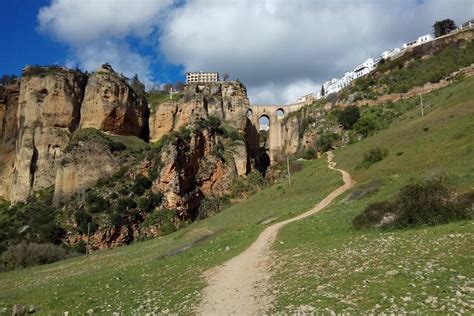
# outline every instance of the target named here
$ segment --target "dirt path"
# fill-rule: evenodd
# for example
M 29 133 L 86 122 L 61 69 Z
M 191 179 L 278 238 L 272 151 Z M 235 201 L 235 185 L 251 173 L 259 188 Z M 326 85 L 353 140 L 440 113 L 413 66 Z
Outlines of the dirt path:
M 344 185 L 333 191 L 318 204 L 310 210 L 295 217 L 275 224 L 268 227 L 262 232 L 254 243 L 239 255 L 231 259 L 222 265 L 205 272 L 208 285 L 203 292 L 203 297 L 197 311 L 198 315 L 262 315 L 269 307 L 273 298 L 268 296 L 268 284 L 271 274 L 269 270 L 269 258 L 271 246 L 275 240 L 278 232 L 282 227 L 290 223 L 315 214 L 328 205 L 338 196 L 350 188 L 354 183 L 349 173 L 343 170 L 336 169 L 333 161 L 333 154 L 328 152 L 328 168 L 336 170 L 342 173 Z

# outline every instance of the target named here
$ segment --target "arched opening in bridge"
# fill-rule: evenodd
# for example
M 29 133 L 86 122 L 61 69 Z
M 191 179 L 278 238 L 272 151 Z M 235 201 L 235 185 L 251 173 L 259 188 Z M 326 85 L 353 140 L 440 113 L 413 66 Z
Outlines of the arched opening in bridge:
M 284 117 L 284 110 L 282 108 L 278 108 L 280 109 L 277 109 L 276 114 L 277 118 L 280 119 Z
M 270 166 L 270 158 L 266 152 L 259 157 L 257 166 L 256 167 L 263 177 L 267 176 L 266 175 L 267 168 Z
M 270 127 L 270 121 L 268 116 L 264 114 L 265 115 L 260 116 L 259 121 L 259 129 L 260 131 L 265 130 L 263 131 L 268 131 Z
M 253 116 L 253 112 L 252 109 L 249 108 L 247 111 L 247 116 L 249 119 Z

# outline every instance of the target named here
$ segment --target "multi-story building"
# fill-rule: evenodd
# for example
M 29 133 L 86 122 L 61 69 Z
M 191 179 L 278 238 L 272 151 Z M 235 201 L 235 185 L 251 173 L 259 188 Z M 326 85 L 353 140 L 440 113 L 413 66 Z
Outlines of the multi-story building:
M 418 37 L 417 40 L 414 40 L 403 44 L 403 48 L 405 49 L 409 47 L 412 47 L 417 46 L 426 42 L 428 42 L 434 39 L 434 37 L 430 34 L 425 34 L 425 35 Z
M 219 79 L 219 73 L 217 72 L 205 72 L 202 71 L 198 72 L 187 72 L 186 75 L 186 83 L 202 83 L 217 82 Z

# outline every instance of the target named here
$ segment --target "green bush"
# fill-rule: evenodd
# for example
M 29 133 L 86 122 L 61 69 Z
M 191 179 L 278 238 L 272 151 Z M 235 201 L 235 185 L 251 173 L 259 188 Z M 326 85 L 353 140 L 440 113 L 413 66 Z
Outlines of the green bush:
M 163 196 L 162 192 L 157 193 L 151 192 L 149 194 L 138 199 L 137 204 L 139 209 L 145 212 L 149 212 L 155 208 L 155 207 L 159 206 L 162 200 Z
M 378 125 L 375 119 L 369 116 L 362 116 L 354 125 L 354 130 L 359 134 L 364 137 L 366 137 L 370 135 L 377 130 L 378 130 Z
M 152 182 L 146 177 L 141 174 L 138 174 L 135 178 L 134 182 L 130 189 L 130 191 L 139 196 L 143 195 L 143 193 L 147 190 L 151 188 L 152 184 Z
M 11 246 L 1 255 L 1 261 L 4 267 L 4 270 L 10 270 L 20 268 L 24 268 L 37 265 L 52 263 L 67 258 L 67 251 L 62 247 L 52 244 L 45 243 L 43 244 L 23 242 L 17 245 Z
M 368 167 L 373 164 L 383 160 L 384 158 L 388 156 L 388 150 L 384 148 L 375 147 L 368 150 L 368 151 L 363 154 L 363 159 L 361 165 L 364 167 Z
M 325 152 L 331 150 L 333 146 L 333 143 L 339 139 L 340 138 L 337 134 L 329 132 L 324 132 L 324 133 L 320 135 L 316 142 L 316 146 L 317 150 L 321 152 Z
M 90 228 L 89 233 L 93 233 L 98 229 L 97 225 L 93 220 L 92 216 L 88 213 L 85 211 L 81 209 L 80 209 L 76 211 L 74 216 L 77 227 L 80 233 L 84 234 L 88 234 L 88 228 Z
M 87 193 L 85 199 L 85 203 L 87 211 L 94 214 L 94 213 L 98 213 L 103 212 L 108 210 L 110 206 L 107 200 L 99 196 L 95 193 L 91 191 Z
M 316 150 L 312 147 L 310 147 L 304 151 L 302 155 L 302 158 L 305 159 L 310 160 L 315 158 L 316 156 Z
M 162 235 L 165 235 L 173 232 L 177 229 L 174 223 L 179 221 L 177 215 L 176 210 L 166 209 L 155 209 L 152 213 L 148 215 L 144 221 L 141 226 L 144 227 L 154 226 L 154 225 L 159 227 Z
M 196 219 L 201 220 L 209 217 L 220 212 L 229 206 L 230 202 L 228 198 L 229 197 L 212 197 L 208 198 L 205 198 L 205 199 L 201 201 Z
M 344 109 L 339 111 L 338 114 L 337 118 L 339 123 L 343 126 L 343 128 L 347 130 L 352 129 L 353 125 L 359 120 L 360 116 L 360 111 L 358 107 L 356 106 L 349 106 Z
M 446 186 L 442 177 L 428 180 L 412 183 L 403 187 L 395 198 L 391 200 L 370 204 L 365 208 L 363 212 L 354 218 L 352 223 L 355 228 L 364 228 L 377 226 L 401 228 L 414 227 L 422 225 L 434 225 L 443 224 L 451 221 L 467 219 L 472 219 L 473 213 L 474 191 L 458 196 Z M 381 219 L 390 217 L 390 220 L 383 223 Z

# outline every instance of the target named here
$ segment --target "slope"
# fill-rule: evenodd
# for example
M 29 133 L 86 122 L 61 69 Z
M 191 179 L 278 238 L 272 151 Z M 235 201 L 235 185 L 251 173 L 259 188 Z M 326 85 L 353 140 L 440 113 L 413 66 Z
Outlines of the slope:
M 318 215 L 286 227 L 281 232 L 275 245 L 275 261 L 279 262 L 273 282 L 275 291 L 278 295 L 273 311 L 300 312 L 398 313 L 411 312 L 421 313 L 472 312 L 474 272 L 472 265 L 474 249 L 474 223 L 470 221 L 461 221 L 439 226 L 414 229 L 381 231 L 377 229 L 357 231 L 351 227 L 351 220 L 369 204 L 389 198 L 402 186 L 414 180 L 440 175 L 447 177 L 449 184 L 460 192 L 474 190 L 474 77 L 426 95 L 424 99 L 427 110 L 422 118 L 417 108 L 407 112 L 389 128 L 358 143 L 350 145 L 336 152 L 336 160 L 342 168 L 350 172 L 358 184 L 331 207 Z M 389 156 L 367 168 L 360 167 L 363 154 L 369 149 L 374 147 L 385 148 L 389 151 Z

